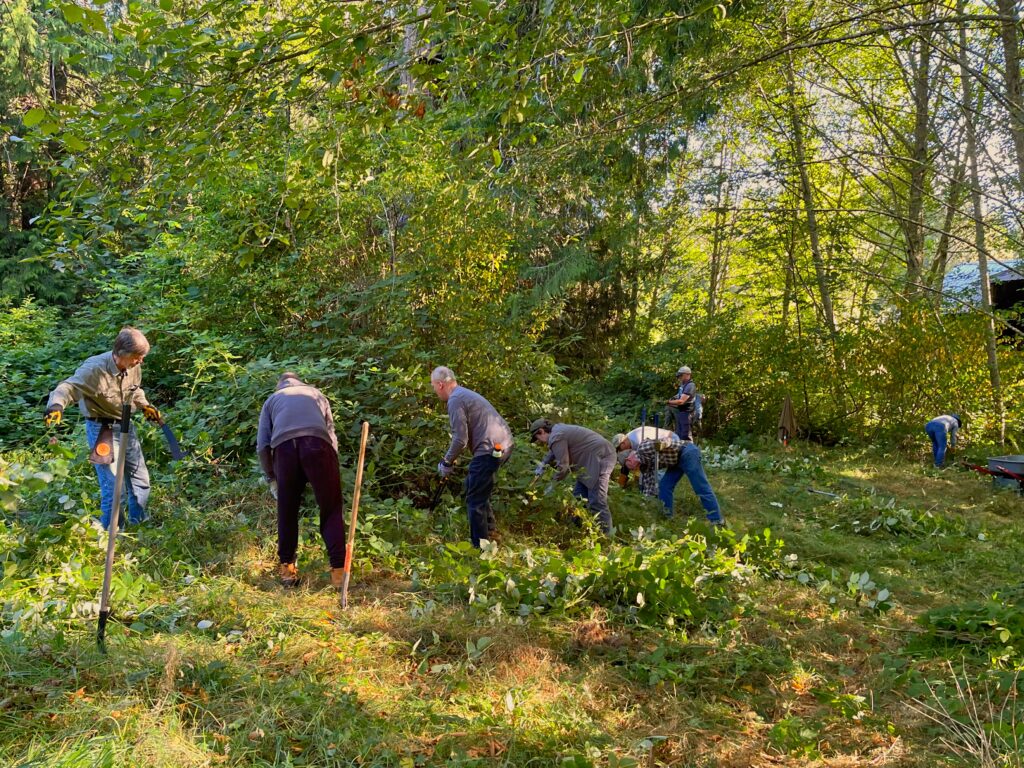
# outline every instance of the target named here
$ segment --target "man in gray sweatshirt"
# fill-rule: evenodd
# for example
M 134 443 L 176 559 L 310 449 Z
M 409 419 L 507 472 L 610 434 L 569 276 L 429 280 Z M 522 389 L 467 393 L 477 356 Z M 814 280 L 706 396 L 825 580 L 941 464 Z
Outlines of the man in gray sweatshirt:
M 445 479 L 454 471 L 454 461 L 467 446 L 472 453 L 465 482 L 465 491 L 471 542 L 478 548 L 482 539 L 493 539 L 496 523 L 490 501 L 498 469 L 510 456 L 513 445 L 512 433 L 507 423 L 487 400 L 477 393 L 459 385 L 451 369 L 440 365 L 431 373 L 431 385 L 439 399 L 446 403 L 450 422 L 451 438 L 448 450 L 438 465 L 438 473 Z
M 616 463 L 616 453 L 610 442 L 597 433 L 584 427 L 566 424 L 554 424 L 546 419 L 537 419 L 531 425 L 531 442 L 540 442 L 548 446 L 548 452 L 537 468 L 536 475 L 541 475 L 548 464 L 555 463 L 557 467 L 556 480 L 561 480 L 572 471 L 578 471 L 576 484 L 572 494 L 588 501 L 588 506 L 606 535 L 611 535 L 612 519 L 608 504 L 608 490 L 610 477 Z
M 279 578 L 284 586 L 296 586 L 299 580 L 296 562 L 300 502 L 307 482 L 311 485 L 320 510 L 320 529 L 329 557 L 332 585 L 341 588 L 346 546 L 346 534 L 338 458 L 338 447 L 330 404 L 318 389 L 302 382 L 296 374 L 286 371 L 280 376 L 275 392 L 265 401 L 260 415 L 257 440 L 257 451 L 265 477 L 277 486 Z

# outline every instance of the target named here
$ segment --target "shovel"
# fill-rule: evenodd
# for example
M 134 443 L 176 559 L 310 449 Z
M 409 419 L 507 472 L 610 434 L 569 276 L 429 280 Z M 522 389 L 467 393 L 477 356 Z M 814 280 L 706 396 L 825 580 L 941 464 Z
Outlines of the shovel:
M 347 608 L 348 600 L 348 591 L 356 532 L 357 516 L 361 492 L 365 454 L 369 430 L 369 422 L 363 421 L 354 490 L 349 534 L 346 549 L 341 596 L 341 609 Z
M 121 419 L 120 448 L 117 462 L 110 520 L 108 527 L 108 539 L 103 583 L 101 595 L 97 634 L 97 644 L 101 653 L 106 654 L 105 631 L 110 612 L 110 590 L 116 538 L 119 528 L 120 504 L 124 481 L 128 436 L 130 428 L 131 409 L 130 402 L 126 402 L 122 407 Z

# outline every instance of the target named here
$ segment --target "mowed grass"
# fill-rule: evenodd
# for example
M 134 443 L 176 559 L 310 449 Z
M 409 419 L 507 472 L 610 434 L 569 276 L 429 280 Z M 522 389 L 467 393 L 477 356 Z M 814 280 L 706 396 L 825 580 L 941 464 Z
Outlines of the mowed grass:
M 96 650 L 92 617 L 14 622 L 12 610 L 25 596 L 25 574 L 4 577 L 5 637 L 0 644 L 0 764 L 16 766 L 432 766 L 436 765 L 913 766 L 972 763 L 939 741 L 951 734 L 919 713 L 924 681 L 952 681 L 947 658 L 978 683 L 991 665 L 987 651 L 970 643 L 929 641 L 916 618 L 929 609 L 980 599 L 1021 583 L 1023 500 L 1012 493 L 994 493 L 987 480 L 959 470 L 935 471 L 905 457 L 805 448 L 755 451 L 739 467 L 708 469 L 730 525 L 741 535 L 770 529 L 792 559 L 788 572 L 736 580 L 730 591 L 735 609 L 727 619 L 694 626 L 643 626 L 612 605 L 589 604 L 572 613 L 519 617 L 473 609 L 420 584 L 415 563 L 448 540 L 465 535 L 462 508 L 449 498 L 433 517 L 409 507 L 395 524 L 366 488 L 367 520 L 381 541 L 406 542 L 393 551 L 363 549 L 354 573 L 350 608 L 343 613 L 329 587 L 314 518 L 305 519 L 300 563 L 307 578 L 298 590 L 284 592 L 274 584 L 274 524 L 271 503 L 244 481 L 226 484 L 215 494 L 181 489 L 158 500 L 156 514 L 163 524 L 122 540 L 120 573 L 148 574 L 151 579 L 122 622 L 109 627 L 107 657 Z M 552 540 L 568 544 L 588 534 L 544 517 L 545 501 L 536 509 L 511 477 L 498 493 L 504 547 L 521 548 Z M 656 504 L 639 501 L 635 488 L 612 490 L 613 509 L 623 545 L 641 525 L 659 536 L 701 535 L 684 518 L 699 509 L 684 480 L 677 491 L 677 518 L 661 521 Z M 882 614 L 856 602 L 845 586 L 850 574 L 864 572 L 892 593 L 892 608 Z M 869 523 L 901 509 L 916 527 L 871 527 Z M 99 567 L 102 551 L 93 541 L 81 549 Z

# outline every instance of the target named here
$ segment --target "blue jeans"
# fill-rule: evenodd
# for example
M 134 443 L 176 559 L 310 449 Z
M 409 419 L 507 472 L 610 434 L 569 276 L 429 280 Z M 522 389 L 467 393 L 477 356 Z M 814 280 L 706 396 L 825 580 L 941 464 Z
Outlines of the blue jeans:
M 471 541 L 474 547 L 480 547 L 480 539 L 490 539 L 496 523 L 490 500 L 495 484 L 495 476 L 503 460 L 488 454 L 473 457 L 468 466 L 468 473 L 464 484 Z
M 581 480 L 577 480 L 572 492 L 575 497 L 587 500 L 589 509 L 593 515 L 603 533 L 610 536 L 612 528 L 612 519 L 608 502 L 608 490 L 611 472 L 615 463 L 610 463 L 607 472 L 603 472 L 594 484 L 589 487 Z
M 685 475 L 705 511 L 708 522 L 718 523 L 723 521 L 718 501 L 709 483 L 702 465 L 700 451 L 696 445 L 688 443 L 681 449 L 679 464 L 665 469 L 665 473 L 659 482 L 659 498 L 665 506 L 667 517 L 673 516 L 674 490 L 681 478 Z
M 122 504 L 127 495 L 128 523 L 143 523 L 148 517 L 146 507 L 150 492 L 150 476 L 142 453 L 142 449 L 134 425 L 132 425 L 127 438 L 124 488 L 122 492 Z M 120 450 L 120 428 L 116 424 L 112 427 L 114 431 L 112 463 L 104 465 L 94 465 L 100 488 L 101 525 L 105 529 L 109 527 L 113 502 L 116 469 Z M 88 447 L 91 452 L 99 437 L 102 425 L 92 420 L 86 420 L 86 438 Z
M 692 441 L 691 411 L 679 409 L 676 412 L 675 432 L 680 439 L 687 441 Z
M 931 441 L 934 463 L 934 467 L 941 467 L 943 464 L 947 447 L 947 433 L 946 426 L 940 422 L 936 421 L 929 421 L 925 427 L 925 431 L 928 435 Z

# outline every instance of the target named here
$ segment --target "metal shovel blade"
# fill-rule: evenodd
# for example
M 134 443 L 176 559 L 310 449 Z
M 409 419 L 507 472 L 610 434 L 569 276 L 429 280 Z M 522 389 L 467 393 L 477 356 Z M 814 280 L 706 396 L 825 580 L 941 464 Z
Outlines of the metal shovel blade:
M 161 429 L 168 445 L 169 451 L 173 460 L 179 460 L 183 458 L 185 454 L 172 430 L 165 422 L 161 422 Z

